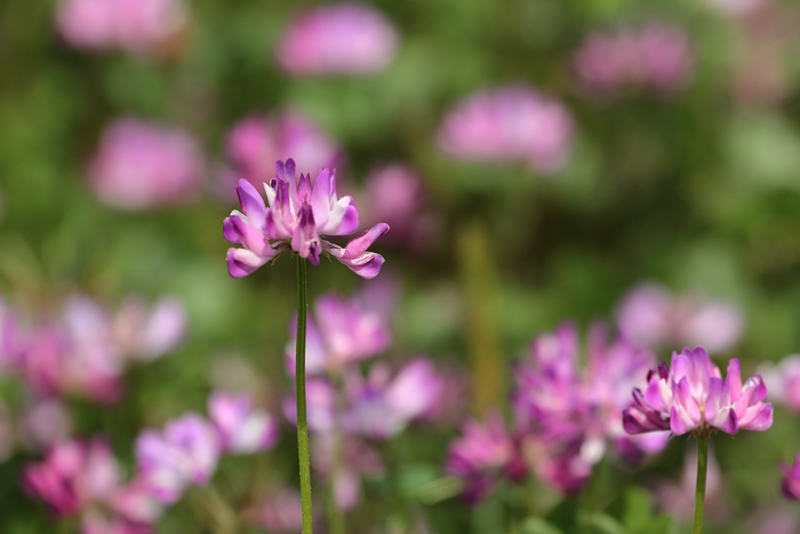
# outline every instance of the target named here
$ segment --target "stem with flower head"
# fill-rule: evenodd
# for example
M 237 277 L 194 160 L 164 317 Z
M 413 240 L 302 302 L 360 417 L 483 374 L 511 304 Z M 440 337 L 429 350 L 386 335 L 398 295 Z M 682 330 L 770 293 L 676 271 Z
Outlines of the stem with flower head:
M 302 511 L 302 534 L 312 534 L 312 511 L 309 443 L 306 405 L 305 360 L 306 329 L 307 321 L 307 289 L 306 260 L 298 255 L 297 260 L 297 286 L 298 296 L 295 376 L 296 380 L 296 396 L 299 464 Z
M 702 534 L 703 526 L 704 505 L 706 484 L 708 445 L 708 436 L 698 436 L 698 453 L 697 476 L 695 506 L 695 510 L 693 526 L 693 534 Z

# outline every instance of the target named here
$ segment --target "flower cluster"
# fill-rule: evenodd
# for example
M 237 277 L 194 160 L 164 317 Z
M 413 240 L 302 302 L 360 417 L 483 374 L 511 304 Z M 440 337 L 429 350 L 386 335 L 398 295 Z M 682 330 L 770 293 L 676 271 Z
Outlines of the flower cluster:
M 644 386 L 647 369 L 654 363 L 654 357 L 648 350 L 638 349 L 622 341 L 606 344 L 604 329 L 599 325 L 592 328 L 589 338 L 587 363 L 582 372 L 578 366 L 579 343 L 576 329 L 568 323 L 558 328 L 556 333 L 540 335 L 532 342 L 530 358 L 519 364 L 515 373 L 517 384 L 513 395 L 514 423 L 510 431 L 505 430 L 501 420 L 496 417 L 488 420 L 485 428 L 471 421 L 464 428 L 464 436 L 451 445 L 448 468 L 451 473 L 465 479 L 465 496 L 474 502 L 491 490 L 499 475 L 518 481 L 528 472 L 534 472 L 546 483 L 566 493 L 573 493 L 581 489 L 588 479 L 593 467 L 605 454 L 607 440 L 612 442 L 625 459 L 636 461 L 645 453 L 656 453 L 665 446 L 668 432 L 643 439 L 631 438 L 624 433 L 621 412 L 629 403 L 625 392 L 638 383 Z
M 574 130 L 573 120 L 566 108 L 558 101 L 544 97 L 533 89 L 523 86 L 513 86 L 491 91 L 481 91 L 459 104 L 445 117 L 438 134 L 439 143 L 443 150 L 454 157 L 465 160 L 500 161 L 523 161 L 537 172 L 550 173 L 558 171 L 565 165 L 571 147 Z
M 3 332 L 0 338 L 0 367 L 20 377 L 39 396 L 49 397 L 66 394 L 75 394 L 106 403 L 118 399 L 122 393 L 121 380 L 126 361 L 150 361 L 163 355 L 177 347 L 183 339 L 186 329 L 186 313 L 180 300 L 170 296 L 162 298 L 149 310 L 138 297 L 128 297 L 114 314 L 87 297 L 74 295 L 64 303 L 63 312 L 57 320 L 48 319 L 30 329 L 22 328 L 13 310 L 8 309 L 0 314 Z
M 320 171 L 313 186 L 309 174 L 303 175 L 296 181 L 295 161 L 291 159 L 276 162 L 276 178 L 264 184 L 269 207 L 248 180 L 241 179 L 237 191 L 243 211 L 234 211 L 224 220 L 223 235 L 228 241 L 244 248 L 229 248 L 227 258 L 229 274 L 235 278 L 246 276 L 276 257 L 291 250 L 318 266 L 322 254 L 336 258 L 357 274 L 365 278 L 374 278 L 379 273 L 384 260 L 381 255 L 366 251 L 373 242 L 390 229 L 387 224 L 379 223 L 342 247 L 321 239 L 325 235 L 337 236 L 352 234 L 358 227 L 358 211 L 350 195 L 338 199 L 336 191 L 336 173 L 326 168 Z
M 670 430 L 675 436 L 691 432 L 705 436 L 711 429 L 718 429 L 730 434 L 736 434 L 740 429 L 762 431 L 772 427 L 773 409 L 771 404 L 763 402 L 767 395 L 767 389 L 760 375 L 753 377 L 742 384 L 738 358 L 729 361 L 727 378 L 723 381 L 719 368 L 713 364 L 705 348 L 698 347 L 693 350 L 685 349 L 680 353 L 673 353 L 670 369 L 663 363 L 649 373 L 646 391 L 636 388 L 633 392 L 633 404 L 623 412 L 624 429 L 631 434 Z
M 321 6 L 303 13 L 292 20 L 278 46 L 276 56 L 279 65 L 288 73 L 295 76 L 327 74 L 364 75 L 381 71 L 387 67 L 395 56 L 398 39 L 396 31 L 381 13 L 366 4 L 343 3 Z
M 120 467 L 113 455 L 109 444 L 103 439 L 98 438 L 85 441 L 69 441 L 55 445 L 47 454 L 42 463 L 27 465 L 23 478 L 23 484 L 28 493 L 44 501 L 58 517 L 80 516 L 82 524 L 82 533 L 147 534 L 154 533 L 153 523 L 161 516 L 162 508 L 138 478 L 126 483 L 121 482 Z
M 165 424 L 163 431 L 148 428 L 140 434 L 136 443 L 137 464 L 143 485 L 162 503 L 169 504 L 179 500 L 187 487 L 193 484 L 200 486 L 206 485 L 212 477 L 223 454 L 244 454 L 269 450 L 275 445 L 278 435 L 277 421 L 268 413 L 254 408 L 249 396 L 217 393 L 209 397 L 208 406 L 210 421 L 198 414 L 190 412 Z
M 597 34 L 588 37 L 575 55 L 574 67 L 581 84 L 591 92 L 604 94 L 617 92 L 628 87 L 643 88 L 663 93 L 673 92 L 682 88 L 687 84 L 693 64 L 693 55 L 689 39 L 682 29 L 661 24 L 651 24 L 635 30 L 625 30 L 611 35 Z
M 664 286 L 647 282 L 634 288 L 623 299 L 617 311 L 618 326 L 622 336 L 631 342 L 643 346 L 703 346 L 712 352 L 721 352 L 733 348 L 738 342 L 742 334 L 744 319 L 739 307 L 729 301 L 703 299 L 691 294 L 684 294 L 674 298 Z
M 163 42 L 177 33 L 187 22 L 188 14 L 182 0 L 61 0 L 56 17 L 56 23 L 59 31 L 66 41 L 74 47 L 85 49 L 105 49 L 120 48 L 139 53 L 144 52 Z
M 204 162 L 201 150 L 193 137 L 181 129 L 128 117 L 117 120 L 104 131 L 98 150 L 89 164 L 88 175 L 90 186 L 101 201 L 115 208 L 132 211 L 167 205 L 182 204 L 197 198 L 204 167 Z
M 231 191 L 240 178 L 244 178 L 257 187 L 273 177 L 275 160 L 283 160 L 295 154 L 305 167 L 299 169 L 301 174 L 315 172 L 324 167 L 334 168 L 341 163 L 344 158 L 341 148 L 313 122 L 306 116 L 298 112 L 286 112 L 273 116 L 252 115 L 242 120 L 233 127 L 227 136 L 226 153 L 230 167 L 223 170 L 220 180 L 223 186 L 229 185 Z
M 381 362 L 373 365 L 365 377 L 357 364 L 386 350 L 391 340 L 386 318 L 356 299 L 348 301 L 334 295 L 324 295 L 316 302 L 314 317 L 308 318 L 306 371 L 310 376 L 306 386 L 309 428 L 315 437 L 316 453 L 313 457 L 314 466 L 321 473 L 333 479 L 338 504 L 348 510 L 360 501 L 360 475 L 379 475 L 383 470 L 382 459 L 368 441 L 389 439 L 403 431 L 411 421 L 428 418 L 437 407 L 442 386 L 441 379 L 430 361 L 422 356 L 412 360 L 393 376 L 390 365 Z M 291 339 L 286 348 L 287 369 L 293 373 L 295 340 Z M 296 420 L 295 398 L 286 398 L 284 410 L 287 419 Z M 293 321 L 290 326 L 290 335 L 295 336 Z

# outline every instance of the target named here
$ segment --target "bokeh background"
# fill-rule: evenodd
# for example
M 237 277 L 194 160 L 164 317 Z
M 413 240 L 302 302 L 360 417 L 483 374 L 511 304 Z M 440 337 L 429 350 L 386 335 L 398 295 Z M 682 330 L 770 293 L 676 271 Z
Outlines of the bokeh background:
M 393 229 L 372 248 L 387 258 L 380 277 L 365 282 L 335 261 L 309 270 L 310 298 L 330 292 L 376 298 L 393 335 L 390 348 L 359 366 L 387 362 L 396 368 L 424 354 L 457 385 L 445 389 L 446 417 L 411 424 L 404 432 L 376 444 L 384 469 L 360 481 L 364 497 L 347 515 L 348 533 L 576 532 L 578 508 L 601 517 L 583 532 L 681 532 L 688 524 L 662 496 L 667 483 L 680 495 L 682 466 L 691 440 L 675 437 L 664 452 L 633 468 L 609 456 L 597 466 L 586 491 L 568 497 L 531 476 L 521 484 L 503 483 L 479 504 L 467 507 L 444 467 L 449 445 L 464 420 L 495 408 L 508 415 L 515 361 L 524 357 L 531 339 L 570 318 L 584 337 L 590 322 L 602 319 L 615 333 L 624 296 L 641 283 L 655 283 L 690 303 L 720 303 L 722 316 L 708 319 L 697 336 L 729 335 L 712 355 L 721 367 L 736 355 L 749 377 L 758 366 L 798 351 L 800 316 L 800 4 L 776 0 L 432 0 L 357 4 L 378 19 L 308 21 L 305 35 L 298 19 L 324 3 L 193 0 L 143 16 L 125 2 L 3 1 L 0 10 L 0 294 L 26 328 L 59 321 L 66 303 L 81 294 L 112 311 L 133 293 L 149 305 L 170 294 L 186 312 L 186 333 L 167 353 L 128 366 L 117 376 L 120 395 L 99 402 L 91 384 L 49 389 L 31 386 L 29 375 L 8 371 L 1 380 L 0 531 L 11 534 L 80 531 L 80 518 L 57 518 L 21 484 L 25 466 L 39 461 L 54 441 L 105 435 L 127 476 L 133 471 L 136 435 L 190 410 L 202 413 L 212 390 L 246 391 L 281 422 L 281 439 L 269 453 L 224 459 L 216 485 L 244 518 L 238 532 L 271 532 L 259 512 L 278 490 L 297 486 L 294 428 L 282 415 L 281 402 L 294 390 L 283 359 L 295 306 L 295 260 L 286 256 L 242 280 L 228 277 L 221 220 L 239 206 L 233 189 L 239 177 L 269 180 L 273 160 L 293 156 L 304 171 L 335 164 L 341 193 L 355 196 L 364 226 L 385 219 Z M 800 532 L 800 512 L 781 496 L 779 462 L 790 462 L 800 447 L 800 419 L 790 408 L 776 406 L 774 427 L 767 432 L 712 438 L 720 479 L 708 532 Z M 188 497 L 167 508 L 156 529 L 162 533 L 221 532 Z M 652 343 L 660 361 L 698 337 L 676 335 Z M 59 404 L 42 425 L 58 434 L 31 431 L 30 415 L 45 401 Z M 325 477 L 315 478 L 321 530 L 325 528 Z M 300 33 L 291 51 L 292 23 Z

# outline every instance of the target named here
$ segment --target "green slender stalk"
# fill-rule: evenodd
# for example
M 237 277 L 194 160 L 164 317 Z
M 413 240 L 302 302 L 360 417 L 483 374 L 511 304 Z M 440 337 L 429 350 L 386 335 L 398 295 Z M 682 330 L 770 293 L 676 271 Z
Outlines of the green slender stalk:
M 307 322 L 307 289 L 306 260 L 297 255 L 297 289 L 298 299 L 296 349 L 296 396 L 299 464 L 302 510 L 302 534 L 312 534 L 312 511 L 310 461 L 306 403 L 305 366 L 306 326 Z
M 697 476 L 695 510 L 693 525 L 693 534 L 702 534 L 703 526 L 704 505 L 706 484 L 708 445 L 708 436 L 698 437 L 698 453 Z

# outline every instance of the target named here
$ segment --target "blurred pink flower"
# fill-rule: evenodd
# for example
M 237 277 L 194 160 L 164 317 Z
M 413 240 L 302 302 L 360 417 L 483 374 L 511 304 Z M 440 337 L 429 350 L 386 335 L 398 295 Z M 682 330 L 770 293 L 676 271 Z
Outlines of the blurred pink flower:
M 274 174 L 275 161 L 294 157 L 304 166 L 299 168 L 301 174 L 316 174 L 322 168 L 333 168 L 341 165 L 344 159 L 343 150 L 309 118 L 300 112 L 286 112 L 271 117 L 256 115 L 249 116 L 237 123 L 228 134 L 226 152 L 230 167 L 223 170 L 220 180 L 223 196 L 227 190 L 233 191 L 240 178 L 244 178 L 257 188 L 261 188 L 263 183 L 269 183 Z
M 241 179 L 237 191 L 243 212 L 235 210 L 223 222 L 223 235 L 227 241 L 244 248 L 228 248 L 227 259 L 229 275 L 235 278 L 247 276 L 274 258 L 291 250 L 317 267 L 323 254 L 337 259 L 358 275 L 368 279 L 378 276 L 384 260 L 381 255 L 366 250 L 390 228 L 381 222 L 350 241 L 344 248 L 322 239 L 321 236 L 336 236 L 352 234 L 358 227 L 358 211 L 351 197 L 346 196 L 339 199 L 337 195 L 335 171 L 326 168 L 321 170 L 312 188 L 310 174 L 302 175 L 297 183 L 294 160 L 288 159 L 285 164 L 281 161 L 276 162 L 276 176 L 265 187 L 269 209 L 257 190 L 246 180 Z
M 769 0 L 704 0 L 708 5 L 716 9 L 720 12 L 728 16 L 738 17 L 750 14 L 771 3 Z
M 282 490 L 261 499 L 259 504 L 252 514 L 252 522 L 272 533 L 279 534 L 298 533 L 302 532 L 302 505 L 299 493 L 291 490 Z
M 392 232 L 385 238 L 389 244 L 401 245 L 414 252 L 424 251 L 431 247 L 441 224 L 441 222 L 433 211 L 426 208 L 422 180 L 416 172 L 402 164 L 390 164 L 373 170 L 367 177 L 365 187 L 356 196 L 362 206 L 360 214 L 362 222 L 367 226 L 383 221 L 390 225 Z
M 735 347 L 741 336 L 744 322 L 741 310 L 738 306 L 730 302 L 719 300 L 702 300 L 691 294 L 687 294 L 674 298 L 664 286 L 647 283 L 636 286 L 622 300 L 616 313 L 620 333 L 626 339 L 636 344 L 646 346 L 671 345 L 702 345 L 712 352 L 723 352 Z
M 306 384 L 306 394 L 308 427 L 311 432 L 323 434 L 331 432 L 341 424 L 341 418 L 335 408 L 337 392 L 328 380 L 320 378 L 309 378 Z M 287 397 L 284 401 L 282 407 L 285 418 L 293 424 L 297 425 L 296 404 L 296 397 Z
M 126 297 L 113 319 L 112 330 L 113 339 L 123 355 L 136 360 L 151 361 L 173 350 L 180 345 L 186 334 L 188 318 L 183 300 L 171 295 L 160 297 L 149 309 L 139 297 L 133 295 Z
M 181 129 L 128 117 L 117 120 L 104 131 L 98 150 L 88 167 L 89 183 L 100 200 L 115 208 L 132 211 L 190 202 L 199 197 L 204 162 L 199 146 L 191 135 Z
M 485 417 L 485 422 L 469 421 L 464 424 L 461 431 L 462 435 L 450 444 L 445 470 L 450 474 L 461 478 L 464 484 L 463 495 L 468 502 L 473 504 L 483 499 L 493 488 L 499 478 L 509 476 L 517 478 L 524 475 L 524 465 L 518 443 L 506 429 L 501 416 L 497 412 Z
M 366 4 L 352 3 L 341 3 L 320 6 L 302 13 L 292 20 L 277 47 L 276 56 L 278 63 L 285 71 L 294 76 L 327 74 L 366 75 L 384 70 L 392 61 L 396 52 L 398 40 L 397 32 L 390 22 L 378 11 Z
M 574 122 L 566 108 L 558 101 L 546 98 L 536 91 L 526 86 L 512 86 L 489 91 L 478 92 L 456 106 L 444 119 L 438 134 L 439 145 L 450 155 L 459 159 L 468 160 L 500 161 L 513 160 L 526 162 L 536 171 L 548 174 L 557 172 L 565 166 L 571 148 L 574 131 Z
M 384 364 L 378 364 L 372 367 L 366 381 L 354 373 L 345 374 L 348 402 L 348 407 L 345 416 L 345 429 L 350 433 L 363 435 L 375 439 L 388 439 L 403 431 L 412 420 L 421 418 L 433 411 L 439 403 L 441 390 L 441 380 L 431 361 L 422 356 L 409 363 L 399 371 L 394 379 L 390 379 L 390 368 Z
M 580 82 L 590 91 L 596 93 L 613 93 L 629 87 L 644 88 L 663 93 L 670 93 L 683 88 L 687 84 L 694 60 L 689 38 L 681 28 L 655 23 L 633 30 L 625 30 L 609 35 L 597 34 L 589 36 L 575 55 L 574 66 Z
M 727 378 L 723 381 L 719 370 L 702 347 L 698 347 L 693 350 L 685 349 L 679 354 L 673 353 L 670 369 L 662 362 L 656 371 L 651 371 L 648 377 L 648 385 L 644 393 L 637 387 L 633 392 L 634 403 L 622 413 L 625 432 L 632 434 L 669 430 L 677 436 L 692 431 L 703 435 L 713 428 L 719 429 L 729 434 L 735 434 L 741 429 L 759 431 L 764 431 L 772 427 L 773 409 L 771 404 L 763 402 L 767 395 L 767 389 L 761 377 L 755 376 L 742 385 L 738 358 L 729 361 Z
M 165 424 L 163 432 L 147 429 L 140 433 L 136 442 L 136 455 L 139 474 L 144 484 L 160 502 L 168 504 L 179 500 L 187 486 L 193 483 L 199 486 L 205 486 L 214 474 L 221 453 L 219 436 L 214 426 L 202 417 L 193 413 L 188 413 Z
M 180 0 L 61 0 L 56 15 L 56 24 L 59 32 L 70 45 L 83 49 L 105 49 L 120 48 L 140 53 L 153 48 L 179 32 L 187 22 L 187 13 L 184 2 Z
M 25 409 L 21 417 L 20 426 L 20 437 L 22 442 L 31 449 L 38 450 L 46 449 L 58 443 L 66 441 L 72 433 L 72 420 L 70 412 L 61 400 L 56 398 L 43 398 L 34 400 L 31 405 Z
M 268 413 L 262 410 L 254 409 L 252 399 L 247 395 L 239 395 L 217 392 L 210 396 L 208 402 L 208 410 L 210 418 L 218 432 L 222 452 L 235 453 L 252 453 L 271 449 L 277 441 L 279 429 L 277 421 Z
M 800 454 L 798 454 L 793 463 L 790 465 L 784 463 L 779 466 L 779 470 L 783 476 L 782 485 L 783 494 L 784 494 L 786 498 L 793 500 L 800 500 Z
M 333 478 L 334 495 L 338 506 L 345 510 L 351 510 L 356 507 L 362 498 L 361 477 L 378 477 L 385 474 L 385 465 L 378 451 L 362 439 L 352 435 L 338 436 L 332 433 L 316 435 L 314 442 L 314 452 L 312 459 L 314 469 L 328 479 Z M 339 459 L 335 461 L 335 455 L 339 455 Z
M 46 502 L 58 516 L 81 515 L 84 533 L 144 534 L 154 532 L 149 526 L 160 516 L 161 508 L 137 482 L 124 486 L 120 480 L 120 468 L 107 442 L 102 439 L 94 439 L 85 442 L 71 441 L 55 445 L 47 454 L 43 463 L 26 466 L 22 482 L 28 493 Z M 128 504 L 135 500 L 139 504 L 135 507 Z
M 768 389 L 770 398 L 796 412 L 800 412 L 800 355 L 790 355 L 783 359 L 777 366 L 772 364 L 766 363 L 759 366 L 758 370 L 762 377 Z
M 372 357 L 386 350 L 391 342 L 391 331 L 380 314 L 364 307 L 358 298 L 346 300 L 335 294 L 326 294 L 317 299 L 314 309 L 314 317 L 308 317 L 306 347 L 306 372 L 312 374 L 321 373 L 334 368 L 340 368 L 344 365 Z M 288 373 L 294 375 L 296 321 L 292 320 L 289 326 L 290 339 L 285 349 L 286 367 Z

